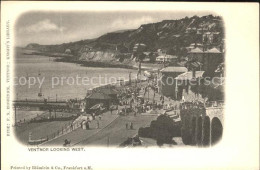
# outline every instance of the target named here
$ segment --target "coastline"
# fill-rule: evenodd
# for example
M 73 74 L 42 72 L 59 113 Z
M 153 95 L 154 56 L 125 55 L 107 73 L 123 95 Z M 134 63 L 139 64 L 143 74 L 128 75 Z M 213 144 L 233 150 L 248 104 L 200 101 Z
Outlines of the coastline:
M 56 58 L 52 61 L 59 62 L 61 62 L 79 64 L 80 66 L 87 67 L 91 67 L 110 68 L 120 68 L 129 69 L 138 70 L 138 63 L 134 64 L 121 63 L 112 61 L 107 61 L 99 60 L 101 61 L 85 60 L 78 60 L 74 58 L 76 57 L 70 54 L 60 53 L 52 53 L 36 51 L 33 50 L 33 51 L 27 53 L 23 53 L 23 54 L 28 55 L 38 55 L 50 57 Z M 146 63 L 144 62 L 143 61 L 141 70 L 146 70 L 159 69 L 163 68 L 163 64 L 153 63 Z M 25 49 L 30 51 L 32 49 Z
M 63 62 L 79 64 L 80 66 L 89 67 L 93 67 L 110 68 L 117 68 L 134 69 L 138 69 L 133 66 L 125 64 L 114 63 L 112 62 L 95 61 L 78 60 L 76 60 L 66 57 L 60 57 L 62 58 L 57 58 L 53 61 L 58 62 Z
M 105 61 L 95 61 L 79 60 L 75 60 L 75 56 L 71 55 L 72 54 L 56 53 L 50 53 L 46 52 L 32 51 L 34 52 L 24 53 L 22 54 L 31 55 L 40 55 L 49 57 L 53 57 L 55 62 L 63 62 L 79 64 L 80 66 L 89 67 L 93 67 L 110 68 L 118 68 L 133 69 L 137 69 L 139 68 L 135 67 L 132 65 L 125 64 Z M 31 49 L 26 49 L 29 50 Z

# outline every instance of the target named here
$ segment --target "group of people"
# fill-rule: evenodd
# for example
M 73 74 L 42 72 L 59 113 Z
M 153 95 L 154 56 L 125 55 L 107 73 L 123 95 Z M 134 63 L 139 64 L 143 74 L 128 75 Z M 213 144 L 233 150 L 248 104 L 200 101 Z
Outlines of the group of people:
M 126 127 L 127 131 L 129 129 L 133 130 L 131 129 L 135 129 L 133 127 L 133 122 L 129 122 L 131 123 L 126 123 Z

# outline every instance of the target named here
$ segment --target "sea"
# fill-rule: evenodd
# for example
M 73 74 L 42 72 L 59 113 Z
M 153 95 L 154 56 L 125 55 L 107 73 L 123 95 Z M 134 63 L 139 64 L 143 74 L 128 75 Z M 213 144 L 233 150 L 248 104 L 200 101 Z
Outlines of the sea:
M 15 71 L 13 88 L 14 90 L 14 100 L 35 99 L 40 99 L 45 98 L 51 100 L 55 100 L 78 99 L 82 99 L 86 96 L 87 90 L 98 86 L 113 83 L 119 82 L 119 80 L 129 80 L 130 75 L 132 80 L 136 78 L 137 70 L 132 69 L 116 68 L 110 68 L 88 67 L 82 66 L 78 64 L 72 63 L 60 62 L 56 62 L 55 58 L 46 56 L 26 54 L 23 49 L 19 49 L 16 54 L 16 56 L 14 59 L 14 71 Z M 40 92 L 43 95 L 39 95 Z
M 132 69 L 116 68 L 85 67 L 75 63 L 57 62 L 56 63 L 55 58 L 46 56 L 28 54 L 28 50 L 18 49 L 17 48 L 13 63 L 14 67 L 13 90 L 13 100 L 41 100 L 45 99 L 54 100 L 82 99 L 86 98 L 87 90 L 103 85 L 113 83 L 118 83 L 120 79 L 121 81 L 128 80 L 130 75 L 132 80 L 136 78 L 137 70 Z M 28 120 L 44 113 L 45 111 L 26 109 L 21 108 L 16 110 L 17 121 L 24 120 Z

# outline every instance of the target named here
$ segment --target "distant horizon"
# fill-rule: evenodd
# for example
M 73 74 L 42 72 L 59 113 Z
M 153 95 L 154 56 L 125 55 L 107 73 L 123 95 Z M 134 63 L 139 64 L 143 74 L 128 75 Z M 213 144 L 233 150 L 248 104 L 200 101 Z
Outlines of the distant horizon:
M 215 16 L 214 14 L 206 12 L 201 13 L 197 13 L 167 12 L 160 12 L 159 16 L 158 13 L 154 12 L 153 13 L 149 12 L 138 13 L 128 12 L 104 12 L 88 13 L 90 12 L 82 13 L 56 13 L 52 12 L 46 13 L 47 12 L 36 13 L 32 12 L 23 14 L 18 20 L 15 26 L 15 30 L 16 36 L 15 46 L 24 48 L 29 44 L 35 43 L 41 45 L 56 45 L 84 40 L 89 40 L 96 39 L 105 34 L 114 32 L 132 30 L 139 28 L 142 25 L 156 23 L 161 22 L 167 20 L 177 20 L 182 19 L 186 17 L 191 17 L 195 16 L 195 15 L 199 17 L 211 15 Z

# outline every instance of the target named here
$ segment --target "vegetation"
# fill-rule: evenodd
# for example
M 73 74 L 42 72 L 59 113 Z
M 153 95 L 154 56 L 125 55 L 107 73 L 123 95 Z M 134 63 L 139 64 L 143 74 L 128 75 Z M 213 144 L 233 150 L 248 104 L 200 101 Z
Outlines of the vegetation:
M 80 56 L 87 51 L 84 50 L 85 46 L 90 46 L 92 51 L 106 51 L 124 53 L 132 53 L 133 48 L 136 43 L 143 43 L 147 45 L 147 51 L 153 52 L 158 50 L 156 49 L 161 49 L 172 55 L 182 56 L 186 54 L 186 49 L 184 48 L 188 46 L 192 43 L 202 43 L 202 35 L 199 31 L 203 33 L 208 31 L 213 32 L 219 32 L 218 39 L 216 44 L 220 44 L 222 39 L 224 38 L 223 22 L 221 17 L 217 16 L 207 15 L 202 17 L 194 16 L 190 18 L 186 17 L 182 19 L 176 20 L 165 20 L 157 23 L 153 23 L 142 25 L 137 29 L 131 30 L 119 31 L 105 34 L 96 39 L 76 41 L 76 42 L 65 43 L 56 45 L 50 45 L 28 44 L 25 48 L 32 49 L 36 49 L 45 52 L 64 53 L 66 49 L 70 49 L 73 56 Z

